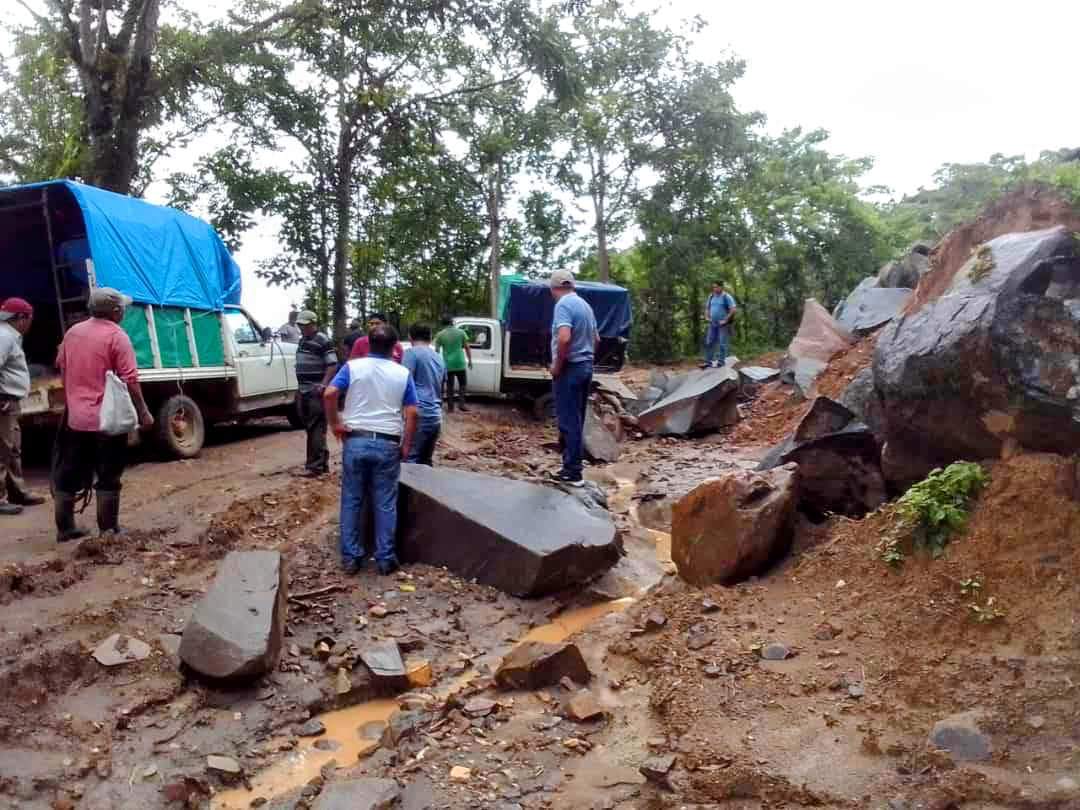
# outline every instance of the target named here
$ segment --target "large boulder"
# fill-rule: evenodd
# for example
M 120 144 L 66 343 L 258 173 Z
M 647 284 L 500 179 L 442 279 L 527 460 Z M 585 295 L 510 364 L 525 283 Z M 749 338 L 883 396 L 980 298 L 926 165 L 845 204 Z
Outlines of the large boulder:
M 792 462 L 799 464 L 800 486 L 800 506 L 819 513 L 831 512 L 859 517 L 879 507 L 886 499 L 886 489 L 881 467 L 881 448 L 878 440 L 867 425 L 857 420 L 851 411 L 839 403 L 825 397 L 818 397 L 793 433 L 765 456 L 757 469 L 764 471 Z
M 936 467 L 961 458 L 976 459 L 999 456 L 1006 445 L 1070 454 L 1080 449 L 1080 249 L 1073 235 L 1062 226 L 1039 231 L 999 236 L 983 246 L 948 281 L 936 280 L 943 289 L 939 297 L 914 302 L 911 312 L 889 325 L 879 338 L 874 357 L 874 382 L 882 404 L 893 470 L 904 470 L 903 486 Z
M 842 326 L 854 335 L 861 336 L 868 334 L 878 329 L 896 317 L 903 309 L 912 296 L 912 290 L 903 288 L 884 288 L 877 286 L 877 278 L 869 277 L 860 283 L 840 306 L 837 321 Z
M 608 570 L 619 559 L 620 547 L 615 527 L 605 510 L 587 508 L 581 500 L 556 488 L 458 470 L 407 464 L 402 466 L 398 550 L 402 560 L 446 567 L 457 574 L 518 596 L 538 596 L 580 584 Z
M 693 371 L 670 382 L 667 394 L 648 409 L 638 415 L 638 427 L 645 432 L 654 435 L 685 435 L 713 430 L 732 425 L 738 421 L 737 396 L 739 381 L 738 373 L 728 366 L 721 368 L 712 368 Z
M 762 473 L 739 471 L 705 481 L 689 493 L 674 506 L 672 528 L 672 558 L 682 579 L 696 586 L 734 583 L 759 573 L 788 550 L 790 545 L 796 508 L 799 476 L 795 465 L 791 464 Z
M 251 678 L 273 671 L 279 660 L 283 642 L 287 608 L 287 582 L 282 558 L 278 551 L 231 551 L 222 562 L 212 585 L 195 609 L 183 632 L 179 653 L 181 660 L 194 671 L 206 676 L 223 679 Z
M 913 245 L 905 256 L 882 267 L 876 278 L 877 285 L 882 288 L 900 288 L 915 289 L 922 278 L 930 269 L 930 263 L 929 256 L 933 246 L 921 242 Z
M 789 346 L 782 365 L 782 379 L 785 383 L 792 384 L 803 398 L 810 399 L 815 395 L 817 379 L 833 357 L 847 350 L 854 342 L 854 337 L 815 299 L 807 299 L 799 329 Z

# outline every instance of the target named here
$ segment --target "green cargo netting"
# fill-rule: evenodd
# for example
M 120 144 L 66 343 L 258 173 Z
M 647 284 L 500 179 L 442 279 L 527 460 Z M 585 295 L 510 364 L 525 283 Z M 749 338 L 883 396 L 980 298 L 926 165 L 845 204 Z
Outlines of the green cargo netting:
M 194 366 L 188 341 L 187 329 L 183 309 L 173 308 L 155 308 L 154 313 L 161 363 L 164 368 L 182 368 Z
M 192 310 L 191 314 L 194 336 L 201 366 L 223 366 L 225 361 L 221 327 L 221 318 L 220 313 L 209 311 L 200 311 Z
M 193 364 L 183 309 L 170 307 L 153 309 L 162 368 L 191 368 Z M 224 362 L 219 313 L 207 311 L 191 311 L 192 325 L 200 366 L 222 366 Z M 154 368 L 154 363 L 145 307 L 136 305 L 128 308 L 122 325 L 134 344 L 138 368 Z
M 152 346 L 144 307 L 139 306 L 131 306 L 126 309 L 121 326 L 125 330 L 132 342 L 135 352 L 138 368 L 150 368 L 154 367 Z

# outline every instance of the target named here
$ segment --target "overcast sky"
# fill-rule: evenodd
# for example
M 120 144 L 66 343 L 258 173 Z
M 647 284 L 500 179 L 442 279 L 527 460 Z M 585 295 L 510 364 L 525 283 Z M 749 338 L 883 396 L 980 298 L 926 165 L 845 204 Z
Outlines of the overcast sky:
M 791 127 L 826 128 L 831 134 L 829 149 L 852 157 L 871 156 L 876 162 L 867 184 L 888 185 L 898 196 L 931 184 L 933 171 L 943 163 L 983 161 L 995 152 L 1036 157 L 1040 150 L 1080 146 L 1080 107 L 1071 88 L 1076 74 L 1076 38 L 1080 28 L 1080 2 L 1003 3 L 998 0 L 908 0 L 900 4 L 847 0 L 743 0 L 736 2 L 721 0 L 640 0 L 634 7 L 655 9 L 659 21 L 669 25 L 698 14 L 710 23 L 698 39 L 696 57 L 703 59 L 717 58 L 726 49 L 747 61 L 746 74 L 734 90 L 740 108 L 765 112 L 770 133 Z M 269 288 L 253 276 L 255 263 L 277 249 L 275 228 L 268 222 L 249 234 L 237 258 L 244 270 L 245 303 L 257 317 L 276 326 L 302 292 Z

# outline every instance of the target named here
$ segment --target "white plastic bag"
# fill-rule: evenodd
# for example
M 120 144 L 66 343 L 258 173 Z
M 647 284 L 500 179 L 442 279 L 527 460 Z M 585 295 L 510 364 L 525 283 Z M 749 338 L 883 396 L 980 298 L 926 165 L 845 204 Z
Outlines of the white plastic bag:
M 127 386 L 113 371 L 107 371 L 99 421 L 99 431 L 108 435 L 115 436 L 128 434 L 138 426 L 138 416 Z

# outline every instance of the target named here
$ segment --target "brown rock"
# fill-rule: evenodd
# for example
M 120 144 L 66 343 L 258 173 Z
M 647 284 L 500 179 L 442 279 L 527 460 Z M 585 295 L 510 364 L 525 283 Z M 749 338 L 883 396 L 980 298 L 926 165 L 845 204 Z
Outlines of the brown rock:
M 648 780 L 666 787 L 668 775 L 674 767 L 676 759 L 675 755 L 667 755 L 651 757 L 642 764 L 640 768 L 640 773 Z
M 569 718 L 578 722 L 590 722 L 599 720 L 606 716 L 607 712 L 594 695 L 588 691 L 581 691 L 568 701 L 566 707 L 566 713 Z
M 704 586 L 716 583 L 729 584 L 759 573 L 786 551 L 790 544 L 798 492 L 798 474 L 794 465 L 787 465 L 762 473 L 740 471 L 705 481 L 682 499 L 674 508 L 672 532 L 672 557 L 681 578 L 693 585 Z
M 502 661 L 495 675 L 495 682 L 498 688 L 505 690 L 518 689 L 536 690 L 557 684 L 565 676 L 579 683 L 588 683 L 592 675 L 577 646 L 571 643 L 525 642 L 514 648 Z

